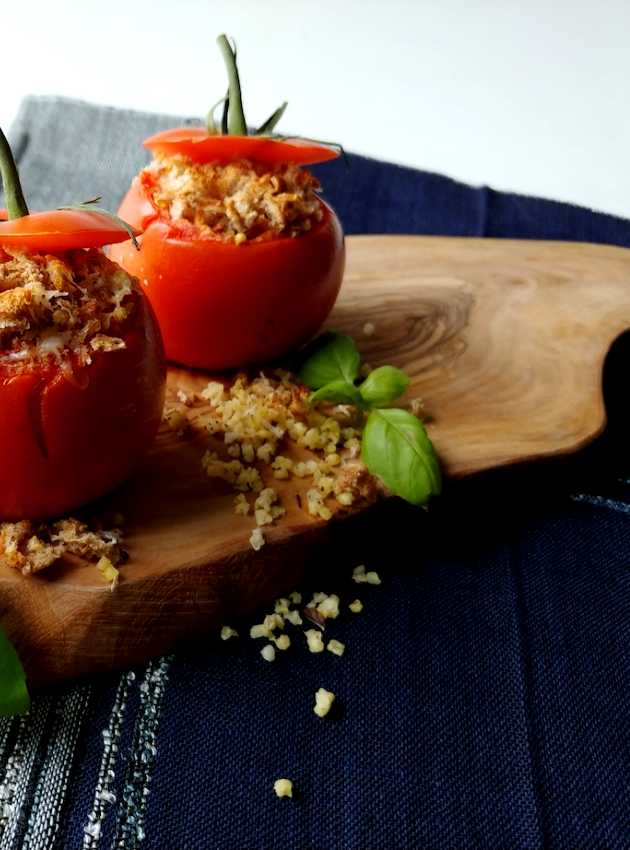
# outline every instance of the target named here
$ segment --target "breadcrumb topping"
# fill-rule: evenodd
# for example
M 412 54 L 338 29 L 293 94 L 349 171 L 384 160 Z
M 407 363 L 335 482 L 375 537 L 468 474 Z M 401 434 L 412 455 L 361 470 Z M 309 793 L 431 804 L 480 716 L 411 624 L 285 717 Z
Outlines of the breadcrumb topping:
M 373 585 L 381 585 L 381 580 L 377 572 L 373 571 L 366 572 L 365 565 L 358 565 L 353 571 L 353 581 L 356 583 L 365 583 Z
M 352 406 L 331 404 L 315 409 L 308 404 L 309 390 L 285 370 L 279 369 L 251 377 L 240 373 L 231 383 L 212 380 L 201 391 L 175 394 L 165 410 L 164 423 L 179 436 L 189 432 L 197 436 L 207 434 L 206 449 L 201 458 L 201 466 L 207 476 L 225 481 L 234 491 L 233 511 L 242 518 L 252 516 L 256 527 L 250 537 L 250 545 L 257 552 L 266 543 L 262 529 L 275 524 L 286 512 L 287 491 L 274 483 L 304 478 L 307 487 L 301 493 L 292 494 L 300 508 L 314 518 L 326 520 L 356 504 L 366 504 L 374 501 L 380 488 L 378 481 L 369 473 L 359 457 L 365 417 L 363 412 Z
M 87 524 L 75 518 L 68 518 L 52 523 L 36 524 L 30 521 L 6 522 L 0 524 L 0 564 L 19 571 L 24 575 L 36 573 L 52 565 L 68 555 L 75 556 L 88 561 L 98 562 L 97 567 L 107 582 L 114 583 L 118 580 L 118 571 L 114 568 L 124 557 L 122 546 L 122 531 L 118 528 L 107 530 L 91 530 Z
M 287 631 L 287 626 L 299 627 L 303 622 L 299 612 L 295 606 L 303 605 L 302 596 L 299 592 L 292 592 L 286 597 L 281 597 L 275 600 L 272 612 L 265 614 L 262 621 L 251 626 L 249 632 L 250 638 L 254 640 L 264 639 L 266 643 L 260 653 L 263 659 L 273 662 L 277 657 L 276 650 L 286 651 L 295 645 Z M 345 643 L 336 638 L 324 639 L 324 634 L 342 614 L 340 597 L 336 594 L 328 594 L 324 592 L 315 592 L 303 609 L 304 617 L 317 627 L 304 630 L 307 652 L 320 655 L 326 651 L 340 658 L 344 656 L 346 649 Z M 368 582 L 364 576 L 377 576 L 376 572 L 371 571 L 367 574 L 365 566 L 361 565 L 353 571 L 353 579 L 360 575 L 365 583 L 380 584 L 380 580 Z M 363 611 L 363 604 L 359 599 L 355 599 L 346 606 L 354 614 Z M 235 633 L 231 628 L 223 626 L 220 637 L 224 640 Z M 330 693 L 324 691 L 321 699 L 328 699 L 324 695 Z M 322 711 L 327 711 L 323 702 Z
M 274 782 L 274 791 L 277 797 L 281 798 L 283 797 L 287 797 L 291 798 L 293 795 L 293 784 L 291 780 L 285 778 L 281 778 Z
M 90 362 L 94 352 L 108 352 L 124 348 L 123 328 L 134 308 L 133 279 L 97 249 L 71 251 L 59 256 L 26 253 L 6 247 L 0 249 L 0 364 L 4 368 L 22 369 L 33 363 L 68 363 L 71 355 L 82 365 Z
M 321 632 L 316 629 L 309 629 L 304 632 L 307 640 L 307 644 L 308 648 L 311 653 L 319 653 L 324 651 L 324 645 Z
M 330 405 L 322 412 L 309 407 L 307 389 L 295 381 L 290 373 L 278 369 L 273 375 L 262 374 L 252 379 L 240 374 L 229 386 L 217 381 L 209 382 L 196 399 L 188 399 L 188 407 L 180 407 L 166 413 L 166 422 L 179 433 L 187 428 L 189 411 L 198 401 L 209 408 L 200 416 L 195 416 L 195 424 L 223 442 L 223 453 L 210 448 L 202 457 L 202 466 L 208 477 L 221 479 L 231 485 L 236 492 L 234 512 L 243 516 L 253 513 L 257 529 L 270 525 L 285 514 L 278 489 L 265 485 L 268 480 L 311 479 L 312 483 L 306 493 L 301 507 L 313 517 L 328 520 L 332 517 L 334 501 L 343 510 L 358 501 L 373 501 L 377 491 L 377 483 L 358 458 L 364 414 L 350 406 Z M 258 549 L 265 543 L 263 534 L 252 534 L 250 541 L 253 548 Z
M 261 655 L 265 661 L 271 662 L 275 660 L 275 649 L 273 645 L 267 644 L 261 651 Z
M 325 717 L 329 712 L 335 699 L 335 694 L 323 688 L 319 688 L 315 695 L 315 700 L 314 713 L 321 718 Z
M 280 164 L 274 167 L 243 160 L 227 164 L 193 162 L 183 155 L 170 156 L 157 156 L 141 175 L 143 186 L 151 193 L 154 203 L 171 222 L 195 227 L 200 235 L 232 241 L 239 245 L 247 240 L 268 238 L 278 236 L 296 236 L 308 232 L 322 217 L 322 206 L 317 194 L 320 184 L 311 173 L 293 164 Z
M 336 655 L 340 657 L 344 654 L 345 650 L 345 644 L 335 639 L 328 641 L 327 650 Z

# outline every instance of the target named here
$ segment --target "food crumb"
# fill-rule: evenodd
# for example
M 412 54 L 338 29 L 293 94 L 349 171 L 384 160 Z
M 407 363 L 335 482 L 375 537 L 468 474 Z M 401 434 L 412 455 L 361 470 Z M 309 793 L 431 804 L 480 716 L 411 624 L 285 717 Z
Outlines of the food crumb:
M 353 571 L 353 581 L 357 583 L 366 583 L 372 585 L 379 585 L 382 583 L 379 575 L 376 571 L 370 571 L 366 573 L 366 569 L 364 565 L 359 565 Z
M 335 694 L 322 688 L 320 688 L 315 695 L 315 700 L 314 713 L 321 718 L 322 718 L 328 714 L 335 699 Z
M 182 436 L 188 428 L 188 419 L 185 411 L 180 408 L 172 408 L 165 413 L 164 418 L 166 423 L 171 431 L 172 431 L 178 436 Z
M 119 580 L 119 571 L 112 563 L 110 559 L 106 556 L 101 556 L 96 566 L 106 582 L 110 584 L 112 590 L 115 588 Z
M 249 539 L 249 542 L 251 546 L 255 551 L 259 551 L 265 544 L 265 538 L 263 533 L 259 527 L 256 527 L 252 532 Z
M 271 662 L 275 660 L 275 649 L 273 645 L 267 644 L 261 651 L 261 655 L 265 661 Z
M 276 629 L 284 629 L 284 620 L 282 616 L 276 613 L 265 615 L 263 622 L 263 625 L 268 628 L 270 632 Z
M 68 555 L 74 556 L 97 564 L 103 556 L 114 567 L 125 559 L 125 554 L 122 548 L 122 534 L 119 528 L 90 530 L 89 526 L 75 518 L 70 517 L 53 523 L 43 524 L 35 524 L 29 521 L 9 522 L 0 523 L 0 564 L 19 571 L 24 575 L 35 573 L 52 565 Z M 103 561 L 102 570 L 107 569 L 107 563 Z
M 326 597 L 318 603 L 316 610 L 326 619 L 330 618 L 335 620 L 339 614 L 339 597 L 333 593 L 332 595 Z
M 261 526 L 273 523 L 275 519 L 281 516 L 285 513 L 285 509 L 275 504 L 278 500 L 278 493 L 272 488 L 263 488 L 260 492 L 255 501 L 254 508 L 254 513 L 257 526 Z
M 372 322 L 368 322 L 364 324 L 363 328 L 363 332 L 365 336 L 371 336 L 374 334 L 375 330 L 375 326 Z
M 189 407 L 192 403 L 190 396 L 185 392 L 183 390 L 179 389 L 176 394 L 176 396 L 179 402 Z
M 222 626 L 220 636 L 222 640 L 227 640 L 233 637 L 238 637 L 238 632 L 234 629 L 228 626 Z
M 365 583 L 366 581 L 365 574 L 366 570 L 364 565 L 360 565 L 354 568 L 352 578 L 357 583 Z
M 290 623 L 295 626 L 301 625 L 303 621 L 298 610 L 291 610 L 284 615 L 284 619 Z
M 290 647 L 291 643 L 289 636 L 284 634 L 275 639 L 275 644 L 278 649 L 283 651 L 288 649 Z
M 363 609 L 363 605 L 360 599 L 355 599 L 349 606 L 350 611 L 354 613 L 360 613 Z
M 420 416 L 423 412 L 424 406 L 422 398 L 413 398 L 409 400 L 408 407 L 411 413 L 416 416 Z
M 340 493 L 336 497 L 337 501 L 344 506 L 351 506 L 354 500 L 354 495 L 349 491 L 345 491 Z
M 285 616 L 289 611 L 289 600 L 286 598 L 280 598 L 275 601 L 274 606 L 274 613 Z
M 234 510 L 235 514 L 245 516 L 249 515 L 250 507 L 249 503 L 246 497 L 243 493 L 239 493 L 234 500 Z
M 304 632 L 305 636 L 306 636 L 308 648 L 311 653 L 319 653 L 324 651 L 324 646 L 321 632 L 316 629 L 310 629 Z
M 293 795 L 292 788 L 293 790 L 293 784 L 291 780 L 285 778 L 281 778 L 274 782 L 274 791 L 278 798 L 287 797 L 292 797 Z
M 327 645 L 327 650 L 336 655 L 340 657 L 344 654 L 345 650 L 345 644 L 333 638 Z
M 263 623 L 264 624 L 257 624 L 253 625 L 250 629 L 250 639 L 266 638 L 271 638 L 271 633 L 268 625 Z

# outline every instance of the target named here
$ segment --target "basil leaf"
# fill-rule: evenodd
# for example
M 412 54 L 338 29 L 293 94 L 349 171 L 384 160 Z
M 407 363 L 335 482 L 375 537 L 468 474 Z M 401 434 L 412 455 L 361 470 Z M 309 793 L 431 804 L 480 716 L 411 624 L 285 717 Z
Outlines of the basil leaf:
M 441 491 L 441 475 L 438 461 L 432 444 L 422 423 L 408 411 L 393 408 L 371 411 L 362 438 L 362 458 L 369 471 L 380 478 L 391 492 L 416 505 L 425 505 L 431 496 Z
M 0 628 L 0 716 L 8 716 L 26 713 L 31 705 L 26 685 L 25 673 L 15 650 L 2 630 Z
M 382 366 L 372 371 L 360 386 L 360 395 L 367 404 L 374 407 L 379 407 L 389 404 L 403 394 L 411 381 L 403 371 L 391 366 Z
M 310 349 L 312 352 L 302 365 L 298 373 L 299 379 L 312 389 L 318 389 L 326 385 L 341 380 L 352 384 L 358 376 L 360 365 L 360 355 L 352 338 L 344 334 L 333 332 L 327 332 L 318 338 Z
M 309 396 L 309 400 L 310 404 L 314 404 L 320 401 L 325 401 L 362 406 L 363 404 L 361 396 L 358 389 L 351 383 L 344 380 L 337 380 L 329 383 L 318 389 Z

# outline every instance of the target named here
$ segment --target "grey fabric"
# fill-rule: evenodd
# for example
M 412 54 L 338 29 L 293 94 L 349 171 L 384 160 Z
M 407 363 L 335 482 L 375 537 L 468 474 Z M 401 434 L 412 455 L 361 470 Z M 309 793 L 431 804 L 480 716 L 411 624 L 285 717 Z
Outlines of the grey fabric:
M 141 145 L 145 138 L 161 129 L 182 125 L 181 117 L 150 114 L 99 106 L 79 101 L 55 97 L 29 96 L 23 100 L 15 121 L 8 134 L 17 160 L 27 202 L 33 210 L 55 208 L 63 204 L 80 202 L 97 195 L 102 196 L 102 205 L 112 211 L 116 210 L 133 177 L 148 160 L 148 155 Z M 196 119 L 184 123 L 198 124 Z

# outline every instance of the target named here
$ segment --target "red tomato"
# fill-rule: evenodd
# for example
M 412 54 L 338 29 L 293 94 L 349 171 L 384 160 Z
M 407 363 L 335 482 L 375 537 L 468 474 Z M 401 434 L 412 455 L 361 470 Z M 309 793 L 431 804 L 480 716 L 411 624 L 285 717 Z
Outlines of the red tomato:
M 129 232 L 114 219 L 94 210 L 56 210 L 33 213 L 16 219 L 6 220 L 6 210 L 0 210 L 0 245 L 35 252 L 58 252 L 81 248 L 100 247 L 129 239 Z
M 165 382 L 165 366 L 158 328 L 149 306 L 139 291 L 135 293 L 136 306 L 123 335 L 126 347 L 117 351 L 95 353 L 89 366 L 77 367 L 69 377 L 57 367 L 28 368 L 18 373 L 0 368 L 0 520 L 38 519 L 55 516 L 74 509 L 105 494 L 123 481 L 137 464 L 155 435 L 161 419 Z
M 217 239 L 200 237 L 194 227 L 178 229 L 168 220 L 160 216 L 152 201 L 146 181 L 135 178 L 118 214 L 134 226 L 144 231 L 139 252 L 129 242 L 111 246 L 110 257 L 139 278 L 158 318 L 168 358 L 191 367 L 221 370 L 272 360 L 305 343 L 317 332 L 334 305 L 342 280 L 345 258 L 342 228 L 334 211 L 322 202 L 323 218 L 310 232 L 296 237 L 277 237 L 266 240 L 252 240 L 239 245 Z
M 200 127 L 176 128 L 163 131 L 145 140 L 144 146 L 153 152 L 171 156 L 175 154 L 181 154 L 198 163 L 216 162 L 227 163 L 239 159 L 246 159 L 270 165 L 274 164 L 293 163 L 304 165 L 319 163 L 338 158 L 340 154 L 339 149 L 301 139 L 289 139 L 283 140 L 259 136 L 215 135 Z

